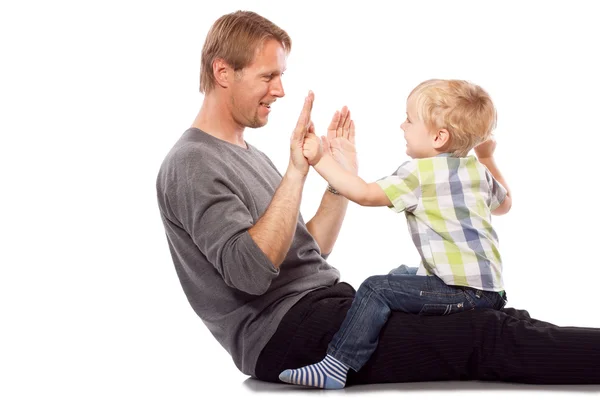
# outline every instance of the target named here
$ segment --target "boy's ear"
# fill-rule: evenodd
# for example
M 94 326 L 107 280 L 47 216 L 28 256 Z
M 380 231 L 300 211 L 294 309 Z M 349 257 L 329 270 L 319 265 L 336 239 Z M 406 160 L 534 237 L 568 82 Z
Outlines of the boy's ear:
M 437 131 L 433 138 L 433 147 L 437 150 L 442 150 L 446 148 L 450 143 L 450 135 L 447 129 L 442 129 Z
M 215 78 L 216 83 L 220 86 L 224 88 L 228 88 L 234 76 L 234 72 L 232 68 L 221 58 L 217 58 L 213 63 L 213 74 Z

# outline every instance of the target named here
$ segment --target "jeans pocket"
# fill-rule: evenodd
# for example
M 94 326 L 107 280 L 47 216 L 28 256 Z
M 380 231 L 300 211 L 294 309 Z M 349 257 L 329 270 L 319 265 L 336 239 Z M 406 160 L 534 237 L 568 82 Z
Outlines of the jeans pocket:
M 418 314 L 424 316 L 440 316 L 447 315 L 459 312 L 464 311 L 464 302 L 449 304 L 424 304 L 421 310 Z

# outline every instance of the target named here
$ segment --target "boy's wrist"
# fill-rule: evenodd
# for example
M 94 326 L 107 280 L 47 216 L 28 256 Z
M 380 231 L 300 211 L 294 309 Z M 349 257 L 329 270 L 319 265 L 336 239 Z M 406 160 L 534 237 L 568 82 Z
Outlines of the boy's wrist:
M 327 190 L 331 193 L 335 195 L 340 195 L 340 192 L 336 190 L 336 189 L 331 186 L 331 184 L 328 184 Z

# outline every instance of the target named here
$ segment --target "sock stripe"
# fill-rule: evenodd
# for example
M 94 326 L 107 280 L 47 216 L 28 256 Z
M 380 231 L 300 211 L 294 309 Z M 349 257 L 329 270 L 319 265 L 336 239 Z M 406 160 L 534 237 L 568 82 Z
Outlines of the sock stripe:
M 322 362 L 325 369 L 329 375 L 337 376 L 336 377 L 340 380 L 345 383 L 345 374 L 346 376 L 348 370 L 347 368 L 345 369 L 338 364 L 335 364 L 330 360 L 326 358 L 323 362 Z
M 322 363 L 317 363 L 316 365 L 315 363 L 315 367 L 319 372 L 319 376 L 321 377 L 322 383 L 320 387 L 324 387 L 325 383 L 325 378 L 327 375 L 326 370 L 325 372 L 321 364 Z
M 341 389 L 345 387 L 346 377 L 349 368 L 331 356 L 327 355 L 322 361 L 301 368 L 285 370 L 280 375 L 280 380 L 289 383 L 300 385 L 329 389 Z
M 311 378 L 309 385 L 312 386 L 320 387 L 319 384 L 319 377 L 316 370 L 315 371 L 314 365 L 310 365 L 309 367 Z
M 325 358 L 325 360 L 326 360 L 332 364 L 341 368 L 342 369 L 347 370 L 348 368 L 345 364 L 340 361 L 329 355 L 328 354 Z

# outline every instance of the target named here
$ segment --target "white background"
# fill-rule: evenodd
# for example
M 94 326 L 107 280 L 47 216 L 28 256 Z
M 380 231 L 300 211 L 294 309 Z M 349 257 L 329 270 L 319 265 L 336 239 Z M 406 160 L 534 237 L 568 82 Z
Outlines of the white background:
M 209 27 L 220 15 L 240 9 L 255 10 L 284 28 L 294 40 L 284 80 L 286 96 L 274 105 L 267 127 L 248 131 L 245 139 L 267 153 L 282 172 L 287 164 L 289 137 L 308 89 L 316 93 L 313 117 L 318 133 L 323 134 L 334 111 L 348 104 L 356 124 L 361 176 L 369 182 L 388 174 L 407 158 L 399 125 L 404 117 L 406 96 L 420 81 L 431 78 L 470 79 L 490 92 L 499 113 L 497 161 L 513 192 L 514 204 L 510 214 L 493 219 L 500 238 L 510 306 L 527 309 L 534 317 L 562 325 L 600 327 L 597 292 L 600 278 L 597 189 L 600 136 L 598 117 L 600 87 L 597 14 L 587 2 L 399 2 L 392 8 L 387 2 L 231 1 L 194 1 L 2 2 L 0 9 L 0 134 L 2 237 L 0 291 L 0 398 L 121 399 L 141 398 L 204 399 L 213 396 L 288 397 L 326 394 L 319 391 L 298 391 L 288 386 L 257 383 L 240 373 L 188 304 L 173 269 L 155 198 L 154 180 L 163 157 L 195 117 L 203 97 L 198 93 L 200 52 Z M 330 262 L 341 270 L 343 280 L 357 286 L 369 275 L 387 272 L 398 264 L 419 262 L 402 217 L 384 208 L 362 208 L 352 204 Z M 443 396 L 447 398 L 500 398 L 533 394 L 549 398 L 597 397 L 598 387 L 554 387 L 468 383 L 428 383 L 350 388 L 345 391 L 380 398 Z M 326 183 L 313 171 L 306 185 L 301 211 L 307 221 L 315 212 Z

